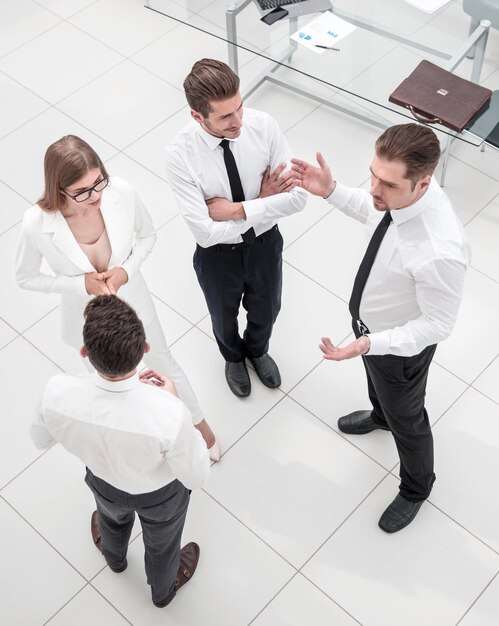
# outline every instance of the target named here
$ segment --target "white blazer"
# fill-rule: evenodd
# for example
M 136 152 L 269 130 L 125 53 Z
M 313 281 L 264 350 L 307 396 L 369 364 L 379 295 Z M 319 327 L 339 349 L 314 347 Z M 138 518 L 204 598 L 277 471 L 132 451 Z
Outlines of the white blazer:
M 60 211 L 46 212 L 36 205 L 25 211 L 16 259 L 16 281 L 22 289 L 61 294 L 62 340 L 78 349 L 82 344 L 83 311 L 91 297 L 85 290 L 84 274 L 96 271 L 76 240 Z M 153 249 L 156 239 L 156 232 L 146 207 L 128 183 L 121 179 L 113 177 L 103 192 L 101 210 L 112 249 L 109 268 L 122 267 L 128 273 L 128 282 L 119 289 L 118 295 L 134 307 L 145 326 L 156 316 L 154 305 L 139 267 Z M 53 275 L 40 271 L 44 259 L 52 271 Z

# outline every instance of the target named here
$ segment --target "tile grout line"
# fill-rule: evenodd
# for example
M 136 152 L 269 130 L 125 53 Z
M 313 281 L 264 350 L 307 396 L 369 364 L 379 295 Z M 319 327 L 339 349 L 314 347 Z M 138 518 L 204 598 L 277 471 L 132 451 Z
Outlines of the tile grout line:
M 297 575 L 297 573 L 299 573 L 303 576 L 304 575 L 300 572 L 295 572 L 292 576 L 289 582 L 288 580 L 288 583 L 285 583 L 287 584 L 282 587 L 284 588 L 290 581 L 291 583 L 291 580 L 295 579 Z M 307 376 L 318 367 L 319 364 L 320 366 L 320 363 L 318 364 L 312 368 L 312 370 L 302 378 L 303 381 L 305 377 L 306 379 L 306 375 Z M 286 395 L 292 400 L 296 402 L 296 400 L 293 400 L 295 399 L 291 397 L 293 396 L 288 395 L 290 392 L 286 392 L 288 393 L 285 393 L 285 397 Z M 197 328 L 206 335 L 208 336 L 207 333 L 205 333 L 200 327 L 199 329 L 197 325 L 193 326 Z M 319 589 L 313 582 L 308 579 L 306 580 L 309 580 L 310 584 L 312 584 Z M 266 606 L 268 606 L 268 604 L 271 604 L 269 603 L 271 602 L 267 603 L 267 605 L 266 604 L 264 608 L 264 609 L 261 610 L 259 614 L 266 608 Z M 330 597 L 326 595 L 324 591 L 320 590 L 322 594 L 323 593 L 327 597 L 329 598 Z M 468 385 L 468 386 L 463 393 L 468 390 L 471 385 Z M 478 598 L 477 598 L 471 606 L 473 606 L 476 602 Z M 445 411 L 443 415 L 442 413 L 442 416 L 440 416 L 439 420 L 442 418 L 445 413 Z M 489 586 L 492 583 L 493 579 L 489 582 Z M 88 585 L 92 586 L 91 583 L 87 583 L 86 587 Z M 120 151 L 120 154 L 124 154 L 124 152 L 122 151 Z M 279 592 L 273 597 L 275 597 L 281 592 Z M 256 619 L 256 618 L 257 617 L 253 618 L 252 622 Z M 168 305 L 162 301 L 166 306 L 170 306 Z M 185 332 L 189 332 L 191 332 L 189 331 L 193 328 L 189 329 L 190 330 Z M 185 335 L 182 335 L 182 337 L 185 336 L 186 333 L 183 334 Z M 446 370 L 448 371 L 452 374 L 453 373 L 449 371 L 451 370 Z M 308 412 L 308 408 L 307 410 L 306 407 L 302 407 L 306 409 Z M 250 432 L 248 431 L 252 429 L 250 428 L 251 429 L 247 429 L 249 430 L 245 432 Z M 242 437 L 239 439 L 238 440 L 239 442 L 241 438 L 242 440 Z M 271 410 L 275 407 L 273 407 L 269 410 Z M 330 600 L 334 602 L 334 600 L 332 599 Z M 471 607 L 470 607 L 467 612 L 469 611 Z M 176 340 L 177 342 L 180 338 Z M 296 386 L 296 384 L 294 388 L 293 386 L 293 390 Z M 280 402 L 283 400 L 281 399 L 279 402 Z M 257 424 L 255 423 L 253 426 L 254 426 Z M 95 590 L 99 593 L 101 593 L 97 591 L 99 590 Z M 128 155 L 124 155 L 127 156 L 129 159 Z M 39 459 L 35 459 L 35 461 L 37 460 Z M 482 591 L 482 594 L 484 591 L 486 590 Z M 311 413 L 312 413 L 313 416 L 313 413 L 309 411 Z M 166 222 L 169 223 L 169 222 L 170 221 Z M 452 375 L 455 376 L 455 374 Z M 448 410 L 447 408 L 446 412 Z M 246 433 L 243 436 L 244 437 Z M 97 573 L 96 577 L 98 575 Z M 486 586 L 485 590 L 487 588 Z M 134 144 L 129 144 L 132 145 Z M 447 368 L 442 368 L 445 369 Z M 316 418 L 319 419 L 321 418 Z M 326 425 L 328 426 L 327 423 Z M 145 136 L 144 134 L 143 136 Z M 296 267 L 295 269 L 297 269 Z M 297 271 L 299 271 L 298 269 Z M 198 323 L 200 323 L 199 321 Z M 484 393 L 483 395 L 485 395 Z M 299 404 L 298 402 L 297 404 Z M 277 406 L 276 404 L 275 406 Z M 322 421 L 321 419 L 320 421 Z M 39 456 L 38 458 L 40 458 Z M 437 506 L 436 508 L 438 508 Z M 344 610 L 343 608 L 342 610 Z M 461 619 L 463 619 L 462 617 Z M 138 161 L 137 162 L 138 164 Z M 139 164 L 140 166 L 140 163 Z M 33 325 L 34 327 L 34 324 Z
M 499 569 L 494 576 L 493 576 L 489 582 L 468 608 L 458 621 L 457 623 L 456 621 L 456 626 L 458 626 L 483 595 L 485 592 L 487 590 L 497 577 L 499 573 Z
M 265 610 L 282 591 L 299 575 L 299 571 L 295 571 L 289 580 L 277 591 L 263 607 L 262 609 L 258 611 L 254 617 L 247 623 L 247 626 L 251 626 L 254 622 Z
M 60 608 L 56 610 L 56 612 L 51 615 L 47 620 L 43 622 L 43 626 L 47 626 L 54 617 L 56 616 L 79 595 L 79 593 L 89 586 L 89 582 L 85 582 L 87 583 L 78 591 L 59 607 Z
M 97 589 L 88 580 L 84 587 L 81 589 L 65 602 L 48 620 L 43 623 L 43 626 L 50 626 L 50 624 L 55 617 L 62 612 L 64 608 L 70 604 L 76 597 L 86 589 L 90 588 L 100 595 L 102 599 L 118 613 L 130 626 L 134 626 L 132 622 L 114 605 Z
M 32 529 L 43 541 L 46 544 L 57 553 L 58 556 L 62 559 L 82 578 L 85 583 L 80 589 L 80 591 L 84 588 L 89 581 L 86 576 L 81 573 L 76 566 L 71 563 L 55 546 L 51 544 L 49 540 L 41 534 L 41 532 L 18 511 L 6 498 L 4 494 L 0 494 L 0 500 L 2 500 Z M 104 565 L 103 569 L 108 565 Z
M 302 571 L 308 564 L 331 539 L 356 512 L 362 505 L 374 492 L 391 474 L 388 470 L 387 472 L 361 500 L 350 512 L 346 517 L 330 534 L 309 557 L 302 565 L 299 570 L 302 575 L 309 580 L 308 576 Z
M 249 526 L 233 512 L 229 510 L 226 506 L 215 497 L 203 488 L 201 490 L 214 502 L 224 510 L 229 516 L 235 520 L 261 543 L 269 549 L 293 570 L 293 577 L 300 570 L 294 565 L 274 547 L 261 537 Z

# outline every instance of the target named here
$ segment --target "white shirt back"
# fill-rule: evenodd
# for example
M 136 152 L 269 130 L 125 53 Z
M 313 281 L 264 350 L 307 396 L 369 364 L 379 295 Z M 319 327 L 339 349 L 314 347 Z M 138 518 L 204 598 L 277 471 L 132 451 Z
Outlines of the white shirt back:
M 95 373 L 86 376 L 57 375 L 50 379 L 45 389 L 39 409 L 31 428 L 31 435 L 36 447 L 47 448 L 58 442 L 80 459 L 95 475 L 121 490 L 134 494 L 155 491 L 177 478 L 189 489 L 201 486 L 206 480 L 210 469 L 207 449 L 200 433 L 194 428 L 189 411 L 179 399 L 166 391 L 140 382 L 137 374 L 122 381 L 108 381 Z

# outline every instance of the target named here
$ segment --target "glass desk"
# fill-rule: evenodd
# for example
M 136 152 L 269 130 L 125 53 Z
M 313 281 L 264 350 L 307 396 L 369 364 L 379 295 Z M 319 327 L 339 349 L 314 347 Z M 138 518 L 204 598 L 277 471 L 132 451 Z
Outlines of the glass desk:
M 483 20 L 476 30 L 456 45 L 455 40 L 450 49 L 433 47 L 433 39 L 423 33 L 430 16 L 400 0 L 334 0 L 332 13 L 358 27 L 338 43 L 339 52 L 326 50 L 319 54 L 290 39 L 291 35 L 317 15 L 311 15 L 281 20 L 269 26 L 260 21 L 260 14 L 252 0 L 238 0 L 230 5 L 224 0 L 218 0 L 201 9 L 204 0 L 187 0 L 183 10 L 169 0 L 147 0 L 145 6 L 175 24 L 187 27 L 185 46 L 189 48 L 189 32 L 197 31 L 198 36 L 217 40 L 217 58 L 226 61 L 241 78 L 241 94 L 246 99 L 266 81 L 383 129 L 391 125 L 415 120 L 409 111 L 388 101 L 389 94 L 407 77 L 423 58 L 427 59 L 474 82 L 479 82 L 490 23 Z M 483 136 L 465 131 L 457 133 L 438 125 L 430 126 L 440 133 L 443 153 L 440 183 L 444 184 L 450 145 L 454 139 L 480 147 L 494 125 L 491 120 Z M 206 53 L 197 56 L 214 56 L 210 44 Z M 474 52 L 474 59 L 463 63 Z M 443 43 L 448 39 L 442 32 Z

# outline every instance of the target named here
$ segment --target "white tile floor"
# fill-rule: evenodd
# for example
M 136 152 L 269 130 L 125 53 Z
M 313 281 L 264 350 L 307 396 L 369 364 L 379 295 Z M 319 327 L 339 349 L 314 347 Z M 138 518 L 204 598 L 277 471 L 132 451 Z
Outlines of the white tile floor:
M 169 624 L 179 626 L 353 626 L 490 626 L 499 624 L 499 500 L 497 493 L 499 422 L 499 336 L 496 330 L 499 305 L 499 154 L 455 144 L 446 185 L 475 250 L 460 317 L 454 336 L 439 347 L 428 386 L 428 405 L 434 425 L 437 483 L 414 524 L 393 537 L 378 530 L 377 520 L 397 489 L 397 456 L 391 437 L 378 432 L 359 440 L 338 433 L 336 417 L 367 404 L 363 375 L 359 361 L 336 364 L 323 362 L 316 344 L 325 333 L 340 343 L 350 335 L 346 301 L 363 246 L 362 228 L 313 198 L 304 213 L 281 222 L 286 242 L 283 305 L 271 346 L 283 374 L 282 390 L 266 390 L 252 374 L 254 394 L 241 402 L 225 386 L 222 361 L 212 337 L 206 307 L 191 266 L 192 238 L 179 215 L 163 172 L 163 147 L 188 117 L 180 82 L 194 59 L 212 55 L 226 58 L 223 44 L 192 32 L 185 45 L 186 27 L 172 24 L 142 7 L 141 0 L 0 0 L 0 265 L 0 385 L 3 410 L 0 425 L 0 620 L 4 626 L 105 626 Z M 183 538 L 201 543 L 202 555 L 197 575 L 166 610 L 152 606 L 143 570 L 142 540 L 135 528 L 126 573 L 113 575 L 92 545 L 88 529 L 93 499 L 82 481 L 83 467 L 59 447 L 41 455 L 31 444 L 26 427 L 46 378 L 60 371 L 81 371 L 80 359 L 59 340 L 58 298 L 19 291 L 13 279 L 13 263 L 22 212 L 35 201 L 42 188 L 42 158 L 47 145 L 67 132 L 82 135 L 102 154 L 111 172 L 129 179 L 145 198 L 159 230 L 158 244 L 143 268 L 175 354 L 188 373 L 225 452 L 205 489 L 194 493 Z M 277 116 L 296 154 L 308 158 L 321 148 L 344 183 L 364 185 L 376 129 L 268 85 L 252 96 L 250 103 Z M 456 0 L 437 13 L 404 20 L 403 29 L 452 46 L 466 37 L 468 22 Z M 415 52 L 386 46 L 373 56 L 378 93 L 386 93 Z M 210 0 L 170 0 L 170 11 L 203 27 L 210 18 Z M 499 89 L 499 34 L 491 32 L 482 82 Z M 281 31 L 258 26 L 262 46 L 275 45 Z M 338 81 L 359 87 L 367 76 L 338 75 Z M 243 55 L 241 76 L 250 75 L 259 63 Z

